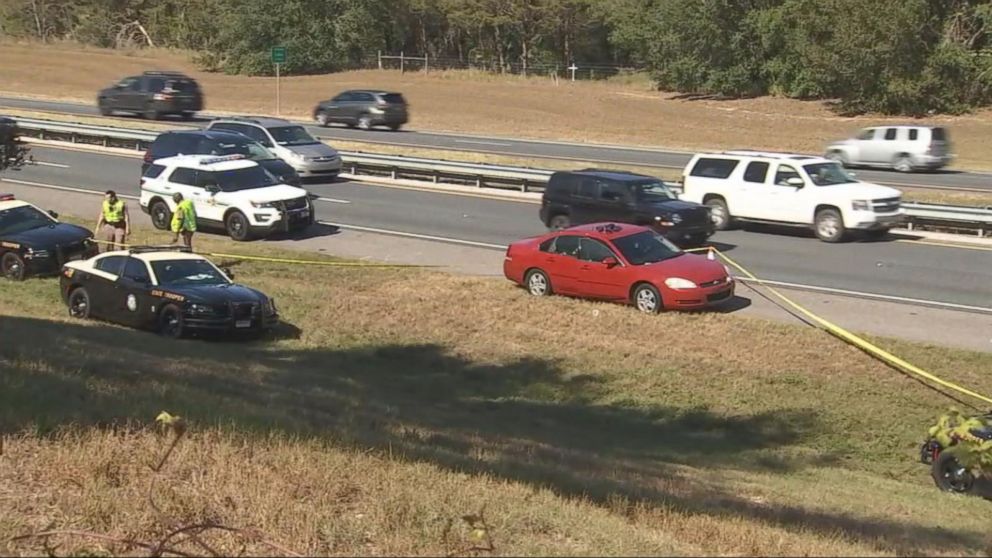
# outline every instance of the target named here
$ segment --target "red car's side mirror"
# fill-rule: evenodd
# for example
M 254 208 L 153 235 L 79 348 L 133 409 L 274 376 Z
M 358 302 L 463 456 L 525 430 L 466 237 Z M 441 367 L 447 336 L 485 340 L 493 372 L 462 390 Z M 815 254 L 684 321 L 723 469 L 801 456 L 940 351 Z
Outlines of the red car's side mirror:
M 611 268 L 619 265 L 619 261 L 614 257 L 610 256 L 603 259 L 601 263 L 605 264 L 609 268 Z

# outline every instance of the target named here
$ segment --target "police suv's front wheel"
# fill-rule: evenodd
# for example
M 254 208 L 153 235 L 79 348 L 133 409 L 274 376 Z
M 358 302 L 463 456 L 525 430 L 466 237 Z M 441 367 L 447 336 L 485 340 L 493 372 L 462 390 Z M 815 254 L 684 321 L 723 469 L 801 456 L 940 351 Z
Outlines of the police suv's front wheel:
M 250 226 L 247 217 L 239 211 L 235 211 L 228 215 L 225 221 L 225 224 L 228 235 L 235 241 L 247 241 L 250 237 Z
M 158 200 L 151 204 L 149 211 L 152 221 L 154 227 L 159 230 L 168 230 L 171 224 L 172 214 L 167 204 L 164 201 Z
M 184 328 L 183 323 L 183 314 L 181 309 L 175 305 L 169 304 L 163 308 L 159 316 L 159 326 L 158 330 L 161 335 L 172 338 L 177 339 L 182 337 Z

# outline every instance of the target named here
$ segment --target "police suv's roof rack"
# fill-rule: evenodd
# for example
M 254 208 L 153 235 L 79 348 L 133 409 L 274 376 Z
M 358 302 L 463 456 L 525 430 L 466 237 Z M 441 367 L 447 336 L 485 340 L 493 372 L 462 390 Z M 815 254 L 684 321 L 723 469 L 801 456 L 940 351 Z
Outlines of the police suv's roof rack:
M 184 77 L 187 75 L 182 72 L 167 70 L 149 70 L 142 73 L 145 75 L 157 75 L 180 76 Z
M 142 245 L 138 246 L 130 246 L 127 251 L 130 254 L 139 254 L 155 252 L 175 252 L 192 253 L 192 251 L 189 247 L 178 245 Z

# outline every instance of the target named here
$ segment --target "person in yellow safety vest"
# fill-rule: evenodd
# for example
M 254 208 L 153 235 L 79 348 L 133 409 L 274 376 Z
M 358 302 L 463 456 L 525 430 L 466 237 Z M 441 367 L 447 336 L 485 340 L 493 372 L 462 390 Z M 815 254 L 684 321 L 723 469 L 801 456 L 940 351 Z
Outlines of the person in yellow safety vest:
M 173 200 L 177 205 L 172 217 L 171 225 L 171 229 L 174 234 L 173 243 L 177 242 L 181 233 L 183 237 L 184 245 L 192 251 L 192 239 L 193 235 L 196 230 L 196 213 L 192 200 L 185 200 L 181 193 L 174 193 Z
M 98 238 L 101 242 L 103 252 L 121 249 L 130 232 L 128 211 L 124 200 L 119 199 L 113 190 L 106 190 L 105 199 L 102 204 L 102 209 L 96 226 Z

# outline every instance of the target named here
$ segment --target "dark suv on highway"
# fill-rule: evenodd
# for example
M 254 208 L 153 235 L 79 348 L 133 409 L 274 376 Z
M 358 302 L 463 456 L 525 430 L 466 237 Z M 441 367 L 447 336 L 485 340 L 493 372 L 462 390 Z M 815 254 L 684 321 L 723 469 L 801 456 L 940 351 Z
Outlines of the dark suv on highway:
M 376 90 L 350 90 L 341 93 L 329 100 L 319 102 L 313 111 L 313 118 L 324 127 L 332 123 L 338 123 L 366 130 L 376 126 L 385 126 L 395 131 L 408 122 L 408 105 L 401 93 Z
M 144 155 L 142 167 L 142 176 L 155 160 L 180 155 L 214 155 L 218 156 L 240 154 L 256 162 L 286 184 L 297 186 L 301 186 L 301 178 L 291 166 L 262 145 L 238 133 L 218 130 L 191 130 L 187 131 L 169 131 L 158 135 Z
M 197 81 L 179 72 L 148 71 L 141 75 L 127 77 L 116 84 L 99 92 L 97 102 L 100 113 L 106 116 L 118 111 L 138 114 L 152 120 L 158 120 L 162 115 L 171 114 L 180 115 L 185 118 L 191 118 L 194 113 L 203 109 L 203 95 Z
M 651 227 L 673 242 L 696 245 L 704 243 L 715 231 L 707 206 L 680 200 L 665 182 L 653 177 L 621 171 L 586 169 L 578 171 L 555 172 L 550 178 L 542 198 L 539 218 L 550 229 L 561 229 L 576 225 L 603 222 L 618 222 Z

